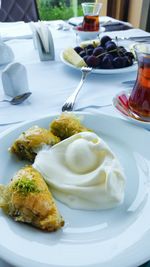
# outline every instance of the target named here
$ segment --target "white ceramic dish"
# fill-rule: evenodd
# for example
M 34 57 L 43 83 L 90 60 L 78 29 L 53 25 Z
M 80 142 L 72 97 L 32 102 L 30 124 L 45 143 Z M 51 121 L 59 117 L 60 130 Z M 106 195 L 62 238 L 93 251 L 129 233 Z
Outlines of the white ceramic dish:
M 149 214 L 150 206 L 150 159 L 149 146 L 150 134 L 146 130 L 128 123 L 124 120 L 101 114 L 87 114 L 75 113 L 83 117 L 83 122 L 87 127 L 91 128 L 107 142 L 118 157 L 124 169 L 127 179 L 126 183 L 125 200 L 123 204 L 116 208 L 104 211 L 83 211 L 73 210 L 58 202 L 59 209 L 66 221 L 66 226 L 61 230 L 54 233 L 44 233 L 27 225 L 15 222 L 0 210 L 0 257 L 11 263 L 15 266 L 23 267 L 27 266 L 34 267 L 74 267 L 104 267 L 108 266 L 115 267 L 122 267 L 137 266 L 150 259 L 149 243 L 150 241 L 150 218 Z M 25 123 L 0 135 L 0 183 L 7 183 L 10 179 L 16 170 L 26 163 L 16 160 L 7 150 L 8 148 L 19 134 L 33 125 L 38 125 L 44 127 L 49 127 L 49 123 L 54 117 L 49 116 L 31 122 Z
M 150 122 L 142 121 L 132 117 L 130 114 L 129 112 L 127 115 L 126 110 L 123 105 L 122 105 L 120 101 L 118 106 L 118 102 L 117 104 L 118 100 L 118 97 L 122 95 L 125 95 L 127 99 L 129 98 L 131 91 L 131 90 L 129 91 L 123 91 L 116 95 L 113 99 L 113 104 L 115 108 L 116 108 L 119 113 L 132 123 L 136 125 L 144 128 L 150 130 Z M 128 113 L 128 110 L 127 111 Z
M 83 16 L 78 16 L 80 17 L 73 17 L 68 20 L 68 24 L 69 23 L 73 25 L 78 25 L 82 23 L 83 21 Z
M 135 71 L 137 71 L 137 65 L 136 63 L 131 66 L 123 68 L 113 69 L 94 69 L 93 67 L 92 72 L 92 73 L 99 74 L 114 74 L 127 73 Z M 63 63 L 68 66 L 75 69 L 80 70 L 80 68 L 78 68 L 70 63 L 64 59 L 63 54 L 63 50 L 60 55 L 60 58 Z
M 78 30 L 77 27 L 74 27 L 73 30 L 80 38 L 81 41 L 86 40 L 92 40 L 98 38 L 99 34 L 105 31 L 105 28 L 104 27 L 100 27 L 100 30 L 98 31 L 92 31 L 94 32 L 90 31 L 86 31 Z

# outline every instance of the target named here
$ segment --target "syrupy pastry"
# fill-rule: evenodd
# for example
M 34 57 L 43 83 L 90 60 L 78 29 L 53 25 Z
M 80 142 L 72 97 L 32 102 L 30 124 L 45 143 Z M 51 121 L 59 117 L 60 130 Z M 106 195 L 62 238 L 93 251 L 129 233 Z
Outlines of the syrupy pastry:
M 15 221 L 27 223 L 32 225 L 42 230 L 49 231 L 54 231 L 60 228 L 64 225 L 64 220 L 60 214 L 52 196 L 44 180 L 40 173 L 31 166 L 26 166 L 19 170 L 15 175 L 10 183 L 6 186 L 0 184 L 0 206 L 9 216 L 13 217 Z
M 63 140 L 71 136 L 80 132 L 88 131 L 89 129 L 85 127 L 85 126 L 81 124 L 81 122 L 79 118 L 73 114 L 68 112 L 65 112 L 61 114 L 61 116 L 54 120 L 52 122 L 50 125 L 50 129 L 53 134 L 59 137 L 60 137 L 61 140 Z
M 60 140 L 60 138 L 56 136 L 51 132 L 48 130 L 44 128 L 40 128 L 39 126 L 33 126 L 24 132 L 15 140 L 10 149 L 11 152 L 16 154 L 20 159 L 24 159 L 29 161 L 32 162 L 34 161 L 36 155 L 38 150 L 44 145 L 49 145 L 51 146 L 59 142 Z

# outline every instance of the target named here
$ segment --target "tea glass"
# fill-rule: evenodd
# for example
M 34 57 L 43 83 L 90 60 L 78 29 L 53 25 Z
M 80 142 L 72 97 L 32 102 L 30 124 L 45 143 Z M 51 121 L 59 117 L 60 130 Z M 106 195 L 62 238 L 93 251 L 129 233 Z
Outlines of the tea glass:
M 102 3 L 90 3 L 86 2 L 88 3 L 81 3 L 84 16 L 82 26 L 82 30 L 85 31 L 98 31 L 100 30 L 99 17 L 100 12 L 102 5 Z
M 148 43 L 141 43 L 143 44 L 138 44 L 134 46 L 135 53 L 138 61 L 138 69 L 136 81 L 135 83 L 132 91 L 129 98 L 129 107 L 131 111 L 137 114 L 143 119 L 147 121 L 150 121 L 150 44 Z

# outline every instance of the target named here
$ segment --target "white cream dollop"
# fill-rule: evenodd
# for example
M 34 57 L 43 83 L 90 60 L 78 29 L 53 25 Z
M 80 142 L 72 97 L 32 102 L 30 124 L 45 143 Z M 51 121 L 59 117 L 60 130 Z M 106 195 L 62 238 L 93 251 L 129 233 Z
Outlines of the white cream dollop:
M 88 140 L 82 138 L 79 139 L 75 140 L 69 144 L 66 150 L 65 159 L 66 159 L 66 163 L 71 170 L 77 173 L 78 173 L 82 174 L 87 173 L 95 169 L 96 168 L 97 158 L 96 154 L 94 153 L 93 152 L 93 145 L 95 145 L 91 142 L 90 144 Z
M 94 133 L 90 132 L 81 132 L 70 137 L 52 147 L 48 150 L 41 150 L 36 157 L 33 167 L 39 171 L 50 186 L 51 191 L 56 198 L 72 208 L 83 209 L 105 209 L 114 207 L 123 201 L 124 197 L 125 177 L 120 162 L 105 142 L 98 136 Z

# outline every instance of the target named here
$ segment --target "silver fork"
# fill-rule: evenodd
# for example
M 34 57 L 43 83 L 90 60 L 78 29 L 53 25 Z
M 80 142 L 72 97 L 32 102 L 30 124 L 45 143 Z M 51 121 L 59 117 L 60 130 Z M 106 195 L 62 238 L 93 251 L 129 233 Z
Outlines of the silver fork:
M 64 112 L 65 111 L 72 111 L 75 103 L 75 101 L 79 92 L 82 87 L 85 80 L 87 76 L 92 70 L 92 68 L 88 67 L 83 67 L 81 68 L 82 76 L 80 82 L 74 92 L 69 97 L 65 102 L 62 107 L 62 111 Z

